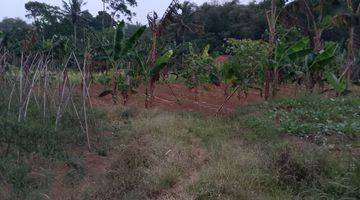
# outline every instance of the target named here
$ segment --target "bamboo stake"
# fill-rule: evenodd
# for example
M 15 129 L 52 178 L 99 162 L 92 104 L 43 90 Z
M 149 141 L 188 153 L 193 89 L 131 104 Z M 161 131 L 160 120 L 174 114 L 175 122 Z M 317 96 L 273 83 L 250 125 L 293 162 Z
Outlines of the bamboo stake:
M 57 130 L 61 116 L 61 110 L 63 99 L 64 99 L 65 87 L 67 80 L 67 78 L 66 78 L 63 83 L 63 87 L 60 100 L 57 111 L 56 115 L 55 126 L 55 131 L 57 131 Z
M 68 80 L 68 75 L 67 77 L 66 70 L 67 66 L 65 66 L 65 68 L 63 72 L 63 80 L 62 89 L 60 97 L 60 101 L 58 107 L 56 115 L 55 126 L 55 131 L 57 131 L 57 130 L 61 116 L 61 110 L 62 104 L 64 97 L 65 90 L 66 84 Z
M 180 105 L 181 105 L 181 102 L 177 96 L 174 92 L 172 88 L 169 83 L 166 82 L 166 84 L 170 90 L 172 95 L 176 98 L 176 102 Z
M 80 126 L 83 132 L 85 132 L 84 125 L 83 127 L 82 121 L 80 117 L 79 113 L 77 109 L 74 101 L 71 95 L 70 100 L 74 109 L 76 115 L 79 121 Z
M 19 105 L 23 104 L 22 103 L 22 98 L 23 82 L 23 58 L 24 56 L 22 52 L 21 54 L 21 63 L 20 67 L 19 82 Z M 21 120 L 21 106 L 19 106 L 18 122 L 22 121 Z
M 8 113 L 10 111 L 11 107 L 12 99 L 14 91 L 15 91 L 16 83 L 14 83 L 10 94 L 8 105 Z
M 90 139 L 89 134 L 88 126 L 87 113 L 86 102 L 86 98 L 90 98 L 88 91 L 86 80 L 85 71 L 86 73 L 86 67 L 87 57 L 85 53 L 85 55 L 83 65 L 83 70 L 82 70 L 76 57 L 73 51 L 72 53 L 74 57 L 78 68 L 82 77 L 82 82 L 83 86 L 82 90 L 83 96 L 83 107 L 85 126 L 85 132 L 87 139 L 88 150 L 91 151 Z
M 76 57 L 74 53 L 71 54 L 73 55 L 78 68 L 83 79 L 84 75 L 85 77 L 85 72 L 83 72 L 83 70 L 81 68 L 77 58 Z M 91 83 L 90 81 L 89 85 L 85 84 L 87 85 L 86 90 L 87 97 L 89 101 L 90 106 L 92 109 L 92 104 L 89 89 L 90 91 L 89 87 L 90 88 Z M 86 76 L 85 79 L 86 81 Z
M 44 85 L 43 90 L 43 118 L 46 118 L 46 107 L 47 95 L 46 91 L 47 93 L 47 87 L 48 75 L 47 68 L 48 70 L 48 65 L 46 64 L 44 68 L 44 83 L 43 87 Z
M 24 103 L 25 108 L 23 116 L 24 121 L 25 120 L 27 115 L 27 111 L 29 103 L 31 96 L 35 83 L 36 83 L 39 71 L 39 68 L 41 64 L 40 62 L 37 67 L 33 76 L 32 80 L 27 96 L 25 100 L 25 105 Z
M 86 70 L 86 65 L 87 57 L 85 56 L 84 60 L 83 69 L 84 73 L 82 73 L 83 75 L 83 109 L 84 113 L 85 127 L 86 136 L 87 138 L 88 150 L 91 151 L 90 140 L 88 127 L 87 116 L 86 100 L 87 94 L 87 86 L 85 74 Z
M 232 92 L 230 96 L 227 97 L 221 106 L 220 106 L 215 115 L 217 116 L 221 111 L 224 107 L 227 102 L 231 99 L 238 90 L 240 87 L 241 86 L 237 86 L 233 92 Z

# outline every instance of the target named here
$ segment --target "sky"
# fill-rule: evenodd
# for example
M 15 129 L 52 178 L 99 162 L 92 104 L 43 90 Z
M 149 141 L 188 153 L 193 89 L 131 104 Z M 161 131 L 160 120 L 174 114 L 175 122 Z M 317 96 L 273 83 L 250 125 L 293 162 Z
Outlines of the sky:
M 136 17 L 134 17 L 133 22 L 138 22 L 144 24 L 147 22 L 146 17 L 148 13 L 152 11 L 156 11 L 160 15 L 164 12 L 168 5 L 170 4 L 171 0 L 137 0 L 139 6 L 133 9 L 132 10 L 136 13 Z M 31 0 L 1 0 L 2 2 L 0 9 L 0 18 L 1 20 L 6 17 L 18 17 L 27 20 L 29 23 L 30 21 L 25 17 L 26 13 L 24 6 L 24 4 Z M 89 10 L 95 16 L 99 10 L 102 10 L 102 5 L 101 0 L 84 0 L 88 3 L 84 8 Z M 49 3 L 47 4 L 62 6 L 62 0 L 36 0 L 42 2 Z M 208 2 L 212 0 L 189 0 L 199 5 L 205 2 Z M 241 3 L 248 3 L 253 0 L 240 0 Z M 220 2 L 223 2 L 227 0 L 217 0 Z

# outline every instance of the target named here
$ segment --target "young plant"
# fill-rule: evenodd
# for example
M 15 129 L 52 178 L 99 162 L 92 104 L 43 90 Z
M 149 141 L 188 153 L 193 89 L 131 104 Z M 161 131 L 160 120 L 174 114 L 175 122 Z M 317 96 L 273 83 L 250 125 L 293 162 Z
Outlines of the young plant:
M 338 96 L 343 95 L 346 91 L 346 82 L 342 75 L 338 78 L 334 73 L 327 72 L 325 76 L 327 81 L 330 85 L 336 92 L 337 97 Z
M 228 39 L 228 44 L 227 53 L 231 54 L 233 55 L 229 62 L 225 63 L 222 71 L 222 75 L 225 83 L 230 85 L 234 88 L 238 87 L 240 89 L 246 93 L 251 88 L 260 89 L 262 84 L 264 80 L 264 66 L 267 62 L 267 51 L 268 47 L 267 43 L 260 41 L 248 40 L 244 40 Z
M 146 84 L 146 88 L 145 95 L 146 96 L 145 101 L 145 108 L 149 108 L 153 102 L 154 96 L 155 85 L 156 83 L 160 78 L 160 72 L 167 66 L 173 55 L 173 52 L 174 51 L 170 50 L 157 59 L 156 64 L 152 67 L 147 64 L 146 63 L 145 59 L 143 58 L 138 54 L 136 55 L 139 66 L 140 65 L 142 73 L 143 78 Z
M 103 97 L 111 94 L 113 98 L 114 103 L 117 104 L 117 91 L 120 91 L 123 97 L 123 103 L 126 104 L 128 100 L 128 96 L 130 87 L 128 80 L 130 79 L 128 71 L 131 70 L 126 68 L 125 60 L 130 54 L 134 52 L 134 49 L 136 45 L 145 31 L 147 26 L 143 26 L 136 31 L 130 38 L 126 39 L 125 36 L 125 22 L 121 21 L 117 26 L 115 30 L 114 39 L 113 43 L 107 46 L 106 52 L 109 60 L 112 66 L 112 74 L 113 72 L 112 85 L 113 86 L 112 90 L 107 90 L 101 93 L 98 97 Z
M 208 83 L 212 80 L 210 80 L 210 75 L 214 72 L 213 59 L 209 54 L 210 45 L 206 45 L 202 51 L 203 52 L 197 53 L 196 53 L 191 43 L 189 43 L 188 50 L 189 53 L 185 56 L 184 63 L 184 67 L 182 71 L 181 70 L 181 75 L 185 80 L 185 84 L 190 88 L 196 88 L 203 83 Z

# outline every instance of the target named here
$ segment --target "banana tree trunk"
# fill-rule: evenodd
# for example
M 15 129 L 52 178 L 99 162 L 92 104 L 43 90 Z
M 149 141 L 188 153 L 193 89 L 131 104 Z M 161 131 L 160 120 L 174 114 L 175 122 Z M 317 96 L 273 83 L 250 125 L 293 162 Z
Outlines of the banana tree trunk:
M 271 0 L 271 10 L 266 13 L 266 18 L 268 26 L 269 32 L 269 60 L 273 59 L 274 55 L 274 51 L 276 47 L 276 28 L 277 18 L 276 16 L 277 12 L 277 8 L 275 2 L 275 0 Z M 270 86 L 272 83 L 273 89 L 272 96 L 276 95 L 275 91 L 277 88 L 276 78 L 272 76 L 277 73 L 275 72 L 276 68 L 273 71 L 269 65 L 265 70 L 265 86 L 264 90 L 265 96 L 265 100 L 268 100 L 270 96 Z
M 146 88 L 146 91 L 145 108 L 149 108 L 152 105 L 154 98 L 155 82 L 157 81 L 157 77 L 150 77 L 150 80 Z M 157 41 L 158 35 L 159 35 L 157 30 L 154 30 L 152 36 L 152 46 L 150 54 L 149 61 L 151 68 L 155 67 L 156 62 L 157 58 Z M 155 76 L 157 76 L 156 74 Z
M 76 24 L 74 24 L 73 28 L 74 30 L 74 34 L 73 32 L 74 36 L 73 34 L 74 40 L 74 48 L 76 51 L 77 46 L 76 42 L 77 44 L 77 29 Z
M 276 66 L 275 69 L 273 71 L 273 77 L 272 92 L 272 96 L 273 98 L 277 96 L 278 85 L 279 81 L 279 70 Z
M 322 51 L 320 50 L 323 50 L 323 45 L 321 37 L 322 37 L 322 31 L 318 30 L 320 31 L 316 31 L 315 35 L 313 39 L 314 50 L 318 53 Z
M 270 87 L 272 74 L 270 69 L 266 69 L 265 74 L 265 81 L 264 96 L 265 100 L 268 100 L 270 96 Z
M 355 37 L 355 27 L 351 27 L 349 31 L 349 38 L 348 42 L 347 49 L 348 52 L 346 65 L 344 70 L 346 70 L 346 77 L 347 87 L 348 89 L 351 84 L 353 71 L 354 70 L 354 66 L 356 62 L 356 58 Z

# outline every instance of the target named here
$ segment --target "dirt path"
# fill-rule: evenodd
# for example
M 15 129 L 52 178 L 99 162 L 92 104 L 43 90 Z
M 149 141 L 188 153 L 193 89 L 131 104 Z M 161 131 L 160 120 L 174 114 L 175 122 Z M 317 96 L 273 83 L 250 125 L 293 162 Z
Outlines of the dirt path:
M 193 153 L 195 157 L 195 161 L 193 165 L 189 168 L 186 171 L 182 177 L 180 177 L 176 184 L 171 188 L 169 190 L 163 191 L 161 195 L 154 199 L 159 200 L 192 200 L 196 198 L 190 194 L 187 190 L 188 188 L 199 180 L 201 173 L 202 169 L 207 165 L 208 161 L 208 153 L 205 149 L 200 146 L 200 142 L 196 141 L 194 144 L 193 149 Z

